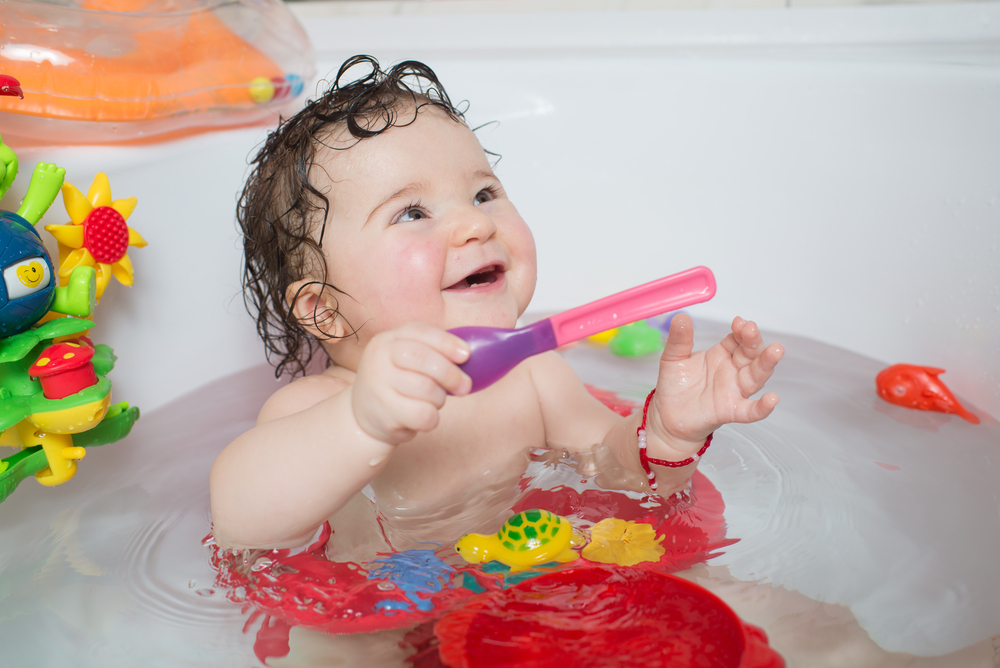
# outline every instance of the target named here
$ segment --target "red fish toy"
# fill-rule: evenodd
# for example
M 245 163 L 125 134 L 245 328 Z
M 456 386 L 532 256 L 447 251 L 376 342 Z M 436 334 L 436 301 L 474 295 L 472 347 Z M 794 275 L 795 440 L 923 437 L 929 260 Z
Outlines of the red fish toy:
M 890 403 L 909 408 L 953 414 L 957 414 L 970 423 L 979 424 L 980 419 L 962 406 L 952 393 L 937 377 L 945 369 L 905 364 L 895 364 L 881 371 L 876 378 L 877 391 L 880 397 Z
M 18 80 L 13 77 L 5 75 L 0 75 L 0 95 L 17 96 L 21 99 L 24 97 Z

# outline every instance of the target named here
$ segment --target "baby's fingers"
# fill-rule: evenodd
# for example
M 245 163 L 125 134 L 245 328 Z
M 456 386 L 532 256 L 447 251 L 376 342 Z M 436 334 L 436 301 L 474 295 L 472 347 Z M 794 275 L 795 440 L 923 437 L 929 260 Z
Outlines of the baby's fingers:
M 397 394 L 407 399 L 411 399 L 426 403 L 438 409 L 443 407 L 448 395 L 448 390 L 444 389 L 439 381 L 421 372 L 404 369 L 405 373 L 398 373 L 393 376 L 390 382 L 391 389 Z
M 461 364 L 468 360 L 470 353 L 469 344 L 462 339 L 444 330 L 419 322 L 411 322 L 399 328 L 397 334 L 400 339 L 409 339 L 421 342 L 429 346 L 456 364 Z
M 752 321 L 747 321 L 737 318 L 733 323 L 733 341 L 738 345 L 731 351 L 733 356 L 733 363 L 739 368 L 748 366 L 760 355 L 763 349 L 763 338 L 757 325 Z
M 691 355 L 693 348 L 693 324 L 689 316 L 684 313 L 679 313 L 671 319 L 667 341 L 661 356 L 661 361 L 670 362 L 688 359 Z
M 750 364 L 740 369 L 739 374 L 741 388 L 746 396 L 750 395 L 758 391 L 771 376 L 776 366 L 783 356 L 785 348 L 779 343 L 772 343 L 753 359 Z
M 434 429 L 439 423 L 440 418 L 439 413 L 440 406 L 436 407 L 424 400 L 404 398 L 395 407 L 397 418 L 409 437 L 412 438 L 416 432 L 428 432 Z
M 737 315 L 734 319 L 731 325 L 731 332 L 721 341 L 720 345 L 731 355 L 738 349 L 741 344 L 741 330 L 746 321 Z
M 746 423 L 750 423 L 762 420 L 770 415 L 779 402 L 779 396 L 771 391 L 763 395 L 760 399 L 754 401 L 750 401 L 744 413 L 738 421 Z
M 396 389 L 404 396 L 412 398 L 429 400 L 439 407 L 443 405 L 446 394 L 463 395 L 471 391 L 471 380 L 445 352 L 431 346 L 423 340 L 401 339 L 394 346 L 390 355 L 390 362 L 399 369 L 410 373 L 399 376 L 395 382 Z M 443 347 L 454 356 L 460 357 L 449 342 L 443 342 Z
M 459 395 L 467 394 L 471 389 L 471 379 L 457 365 L 435 350 L 415 342 L 402 342 L 393 350 L 390 360 L 398 368 L 408 372 L 406 381 L 400 380 L 397 389 L 405 396 L 416 398 L 426 398 L 442 405 L 444 393 Z M 439 391 L 442 399 L 436 400 Z M 431 392 L 434 387 L 438 392 Z

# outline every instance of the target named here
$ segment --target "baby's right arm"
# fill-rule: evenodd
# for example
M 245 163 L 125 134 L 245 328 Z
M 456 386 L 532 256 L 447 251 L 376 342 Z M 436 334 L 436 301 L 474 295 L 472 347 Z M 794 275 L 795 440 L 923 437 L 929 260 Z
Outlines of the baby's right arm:
M 211 493 L 214 533 L 220 544 L 227 548 L 295 546 L 307 541 L 315 529 L 381 470 L 396 446 L 437 425 L 439 412 L 448 394 L 463 395 L 471 390 L 471 381 L 456 365 L 468 359 L 468 344 L 452 335 L 421 323 L 414 323 L 375 335 L 366 346 L 353 379 L 348 371 L 343 378 L 327 373 L 298 380 L 275 393 L 262 408 L 256 426 L 229 444 L 216 460 L 211 472 Z

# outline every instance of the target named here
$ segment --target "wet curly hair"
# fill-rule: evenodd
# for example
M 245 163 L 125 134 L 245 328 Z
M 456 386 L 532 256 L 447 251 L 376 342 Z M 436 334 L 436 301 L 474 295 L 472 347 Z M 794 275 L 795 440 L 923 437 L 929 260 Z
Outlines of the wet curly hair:
M 464 111 L 453 105 L 433 69 L 418 61 L 405 61 L 383 71 L 374 57 L 359 54 L 344 62 L 328 90 L 293 116 L 280 122 L 251 162 L 252 168 L 237 205 L 237 220 L 243 233 L 244 259 L 242 282 L 246 307 L 256 321 L 256 329 L 264 343 L 268 361 L 275 367 L 275 377 L 305 375 L 308 363 L 322 342 L 307 331 L 291 309 L 302 288 L 320 283 L 334 308 L 314 311 L 306 321 L 318 327 L 338 316 L 336 294 L 346 294 L 327 281 L 325 257 L 322 248 L 332 200 L 310 181 L 320 148 L 343 150 L 389 129 L 413 124 L 421 107 L 430 106 L 440 109 L 457 122 L 465 123 Z M 346 147 L 332 147 L 323 142 L 335 128 L 344 128 L 357 140 Z M 305 284 L 288 300 L 288 286 L 306 277 L 317 268 L 321 268 L 323 278 Z M 368 73 L 350 79 L 351 70 L 360 66 Z

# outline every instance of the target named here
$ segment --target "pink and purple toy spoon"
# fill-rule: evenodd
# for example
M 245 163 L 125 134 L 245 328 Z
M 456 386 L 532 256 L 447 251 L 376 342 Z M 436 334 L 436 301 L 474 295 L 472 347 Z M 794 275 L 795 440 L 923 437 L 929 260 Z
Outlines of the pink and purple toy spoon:
M 697 267 L 638 286 L 537 322 L 520 330 L 471 326 L 448 330 L 470 344 L 471 357 L 461 368 L 472 378 L 472 392 L 483 389 L 496 382 L 526 358 L 610 329 L 709 300 L 716 294 L 716 285 L 713 273 L 707 267 Z

